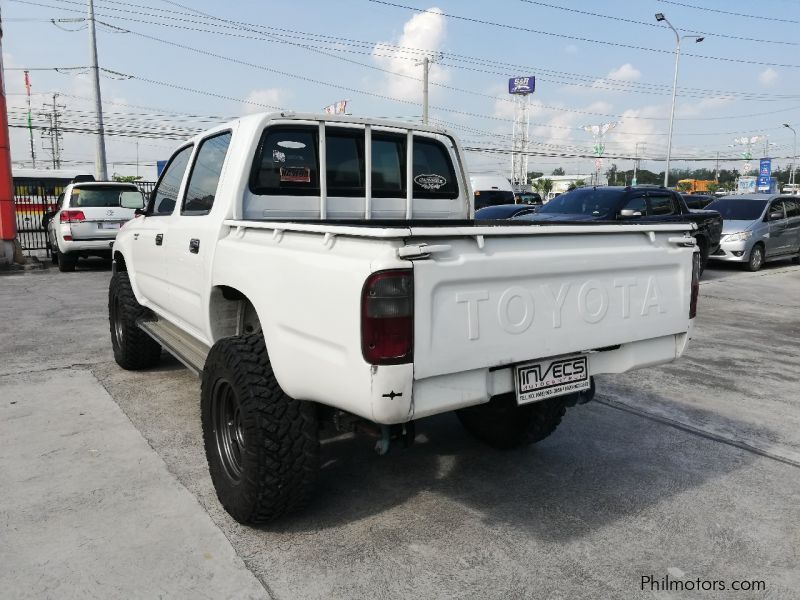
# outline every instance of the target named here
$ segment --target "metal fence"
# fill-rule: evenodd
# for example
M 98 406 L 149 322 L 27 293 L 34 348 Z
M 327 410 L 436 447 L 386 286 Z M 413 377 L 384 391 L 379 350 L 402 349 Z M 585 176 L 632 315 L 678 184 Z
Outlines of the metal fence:
M 56 211 L 58 198 L 70 180 L 51 178 L 14 178 L 14 198 L 18 239 L 25 255 L 50 254 L 50 250 L 45 227 L 46 223 L 45 215 Z M 147 197 L 155 186 L 155 182 L 136 181 L 135 183 Z

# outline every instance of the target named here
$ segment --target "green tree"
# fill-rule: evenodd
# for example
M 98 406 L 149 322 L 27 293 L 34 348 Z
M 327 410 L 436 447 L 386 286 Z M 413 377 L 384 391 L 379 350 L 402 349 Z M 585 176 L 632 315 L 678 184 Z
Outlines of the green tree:
M 555 169 L 554 169 L 551 174 L 553 176 L 564 176 L 565 172 L 563 168 L 559 167 Z
M 714 195 L 721 187 L 721 185 L 717 183 L 712 183 L 707 185 L 707 190 L 710 195 Z
M 141 176 L 124 175 L 120 175 L 115 172 L 112 176 L 112 181 L 118 182 L 122 182 L 131 183 L 141 180 Z
M 692 185 L 690 182 L 684 181 L 679 181 L 676 186 L 678 191 L 684 192 L 688 192 L 691 191 Z
M 617 179 L 618 169 L 617 165 L 613 162 L 609 169 L 605 173 L 608 179 L 608 185 L 615 185 Z

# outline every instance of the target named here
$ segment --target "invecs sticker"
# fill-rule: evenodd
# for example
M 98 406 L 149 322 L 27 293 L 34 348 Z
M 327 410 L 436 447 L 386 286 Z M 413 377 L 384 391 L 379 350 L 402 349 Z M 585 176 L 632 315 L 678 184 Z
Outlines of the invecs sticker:
M 443 176 L 436 174 L 421 174 L 414 177 L 414 182 L 425 190 L 438 190 L 448 182 Z

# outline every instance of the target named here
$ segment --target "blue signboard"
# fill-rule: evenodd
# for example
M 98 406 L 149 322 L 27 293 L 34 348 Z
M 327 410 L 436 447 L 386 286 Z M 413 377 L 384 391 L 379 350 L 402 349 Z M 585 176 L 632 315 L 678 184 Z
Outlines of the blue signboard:
M 167 160 L 157 160 L 156 162 L 157 172 L 157 176 L 160 176 L 167 163 Z
M 509 78 L 508 87 L 509 94 L 517 94 L 526 95 L 534 92 L 535 88 L 535 76 L 529 76 L 525 77 L 519 77 Z
M 767 158 L 760 159 L 759 177 L 765 177 L 769 178 L 771 175 L 771 159 Z

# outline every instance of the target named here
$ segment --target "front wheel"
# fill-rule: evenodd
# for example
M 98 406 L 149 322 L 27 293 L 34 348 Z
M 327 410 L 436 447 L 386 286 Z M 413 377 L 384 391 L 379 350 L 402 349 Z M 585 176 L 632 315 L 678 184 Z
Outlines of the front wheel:
M 280 387 L 271 368 L 263 336 L 258 334 L 220 339 L 210 350 L 203 370 L 201 393 L 201 417 L 205 449 L 211 477 L 220 502 L 233 518 L 244 524 L 264 523 L 303 508 L 312 498 L 319 467 L 319 437 L 316 410 L 312 403 L 296 400 L 286 395 Z
M 764 259 L 764 249 L 760 244 L 756 244 L 751 251 L 750 257 L 747 264 L 747 269 L 752 272 L 758 271 L 763 265 Z
M 497 449 L 511 449 L 535 443 L 544 439 L 555 431 L 566 411 L 566 404 L 570 397 L 562 396 L 548 399 L 531 404 L 517 405 L 515 394 L 511 393 L 493 397 L 488 403 L 462 409 L 457 411 L 457 415 L 463 426 L 478 439 Z
M 114 358 L 118 365 L 127 370 L 139 370 L 154 366 L 160 360 L 161 346 L 137 326 L 137 320 L 148 316 L 147 310 L 138 303 L 134 295 L 127 272 L 114 273 L 110 282 L 108 304 L 110 329 Z

